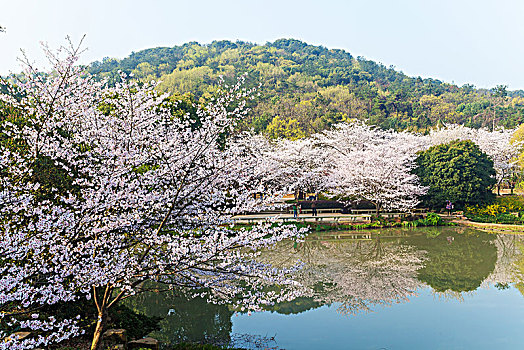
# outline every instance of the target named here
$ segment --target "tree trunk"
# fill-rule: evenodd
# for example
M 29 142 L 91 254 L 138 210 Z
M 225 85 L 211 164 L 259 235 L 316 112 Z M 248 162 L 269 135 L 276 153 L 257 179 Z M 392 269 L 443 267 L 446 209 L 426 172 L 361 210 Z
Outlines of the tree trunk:
M 500 196 L 500 187 L 501 187 L 500 183 L 498 184 L 497 185 L 497 195 Z
M 91 348 L 91 350 L 102 350 L 102 337 L 107 321 L 107 315 L 108 315 L 107 311 L 105 307 L 104 306 L 100 313 L 99 311 L 98 318 L 98 320 L 96 326 L 93 336 Z
M 376 216 L 378 217 L 380 212 L 381 206 L 381 204 L 379 203 L 374 204 L 376 205 Z

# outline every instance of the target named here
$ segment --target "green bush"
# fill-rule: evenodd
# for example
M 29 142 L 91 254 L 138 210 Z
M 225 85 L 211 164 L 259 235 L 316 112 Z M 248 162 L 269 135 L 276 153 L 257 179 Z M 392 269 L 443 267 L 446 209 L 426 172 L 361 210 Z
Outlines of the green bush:
M 424 220 L 425 226 L 438 226 L 442 224 L 443 222 L 442 218 L 438 215 L 434 213 L 428 213 L 425 219 Z

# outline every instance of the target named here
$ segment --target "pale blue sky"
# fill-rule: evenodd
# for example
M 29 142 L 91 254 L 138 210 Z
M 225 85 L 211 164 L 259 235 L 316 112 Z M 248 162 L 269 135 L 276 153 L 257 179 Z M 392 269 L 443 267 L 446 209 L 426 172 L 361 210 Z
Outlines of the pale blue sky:
M 41 59 L 38 43 L 43 40 L 56 47 L 68 34 L 76 41 L 85 33 L 87 51 L 81 59 L 85 63 L 107 57 L 123 58 L 131 52 L 152 47 L 178 45 L 188 41 L 208 42 L 224 39 L 263 43 L 280 38 L 297 38 L 312 44 L 345 49 L 355 56 L 362 56 L 393 66 L 409 75 L 435 78 L 459 84 L 471 83 L 479 87 L 492 87 L 498 84 L 506 84 L 512 89 L 524 89 L 524 0 L 369 0 L 365 1 L 341 0 L 303 1 L 271 0 L 264 1 L 232 0 L 221 1 L 187 0 L 180 1 L 142 0 L 110 0 L 70 1 L 56 0 L 0 0 L 0 25 L 7 27 L 7 33 L 0 33 L 0 74 L 20 71 L 16 58 L 21 47 L 35 60 Z

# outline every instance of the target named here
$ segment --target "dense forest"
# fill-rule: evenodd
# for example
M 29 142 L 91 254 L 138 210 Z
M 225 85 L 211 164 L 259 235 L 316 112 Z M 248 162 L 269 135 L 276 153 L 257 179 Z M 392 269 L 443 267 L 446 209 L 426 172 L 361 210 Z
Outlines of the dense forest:
M 260 93 L 252 104 L 252 111 L 244 126 L 272 137 L 300 138 L 327 128 L 335 123 L 346 120 L 359 119 L 384 128 L 421 131 L 442 123 L 459 123 L 471 127 L 494 126 L 514 127 L 524 122 L 524 92 L 508 92 L 505 86 L 498 86 L 490 90 L 476 89 L 471 85 L 458 86 L 433 79 L 410 77 L 394 69 L 361 57 L 355 57 L 343 50 L 314 46 L 294 39 L 281 39 L 263 46 L 245 42 L 216 41 L 206 45 L 192 42 L 170 48 L 154 48 L 132 53 L 129 57 L 120 60 L 107 58 L 100 62 L 94 62 L 88 68 L 91 73 L 114 82 L 122 71 L 141 81 L 160 80 L 159 90 L 172 93 L 188 102 L 192 101 L 204 103 L 212 98 L 221 78 L 230 83 L 243 74 L 247 76 L 246 86 L 257 86 Z

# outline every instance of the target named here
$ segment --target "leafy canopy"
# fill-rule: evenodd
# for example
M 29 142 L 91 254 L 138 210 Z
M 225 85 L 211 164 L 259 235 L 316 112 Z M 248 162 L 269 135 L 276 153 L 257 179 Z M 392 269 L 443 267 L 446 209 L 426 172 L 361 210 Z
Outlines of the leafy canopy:
M 433 208 L 440 208 L 444 206 L 446 200 L 450 200 L 458 207 L 462 207 L 467 204 L 472 205 L 490 202 L 494 198 L 491 189 L 496 183 L 493 162 L 477 145 L 470 141 L 452 141 L 452 142 L 431 147 L 427 151 L 420 153 L 417 162 L 418 166 L 415 171 L 424 186 L 429 186 L 428 192 L 423 198 L 423 204 Z

